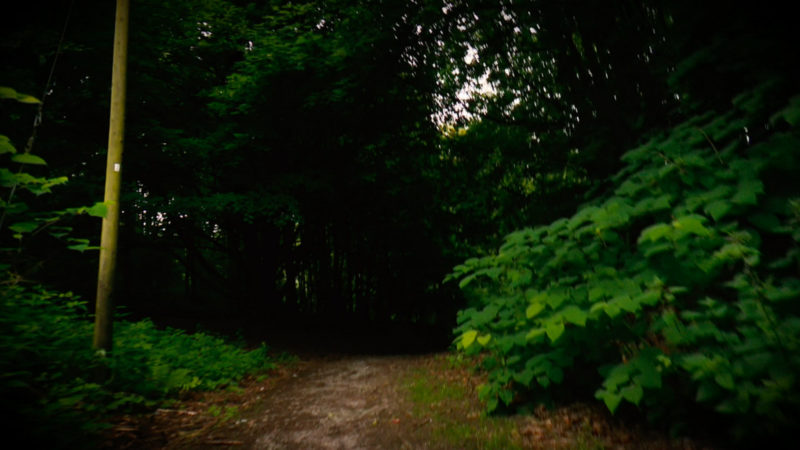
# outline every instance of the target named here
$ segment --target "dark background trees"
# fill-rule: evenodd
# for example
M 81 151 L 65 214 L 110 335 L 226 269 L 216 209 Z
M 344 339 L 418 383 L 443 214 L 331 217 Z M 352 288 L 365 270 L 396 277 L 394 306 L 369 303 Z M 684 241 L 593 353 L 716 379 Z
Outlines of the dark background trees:
M 714 4 L 623 2 L 600 6 L 590 2 L 426 2 L 244 2 L 219 0 L 165 3 L 147 0 L 133 4 L 118 303 L 135 314 L 168 317 L 249 319 L 251 329 L 288 321 L 309 322 L 424 324 L 448 332 L 463 301 L 452 286 L 442 284 L 443 275 L 463 258 L 488 252 L 509 232 L 568 214 L 590 194 L 604 191 L 625 150 L 697 109 L 719 106 L 768 71 L 791 73 L 791 38 L 778 10 L 752 9 L 730 10 Z M 51 202 L 88 205 L 100 197 L 111 58 L 112 6 L 77 3 L 73 4 L 35 145 L 48 162 L 47 173 L 70 175 L 70 181 Z M 44 87 L 68 9 L 28 2 L 28 21 L 16 21 L 2 32 L 3 84 L 34 94 Z M 96 254 L 65 252 L 46 242 L 29 244 L 33 263 L 25 268 L 25 275 L 92 297 Z M 2 116 L 2 128 L 18 143 L 29 136 L 31 116 L 14 112 Z M 86 217 L 75 222 L 77 234 L 94 235 L 98 224 Z

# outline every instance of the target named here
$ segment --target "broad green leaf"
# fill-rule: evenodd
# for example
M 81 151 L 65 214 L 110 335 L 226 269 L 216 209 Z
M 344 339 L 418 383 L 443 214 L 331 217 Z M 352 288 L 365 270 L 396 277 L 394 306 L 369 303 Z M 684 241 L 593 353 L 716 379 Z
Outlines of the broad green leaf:
M 30 154 L 26 153 L 16 154 L 11 157 L 11 160 L 14 162 L 23 164 L 40 165 L 46 165 L 45 160 L 35 155 Z
M 470 347 L 475 341 L 478 334 L 477 330 L 469 330 L 462 335 L 461 342 L 463 348 L 465 349 Z
M 595 396 L 599 399 L 602 399 L 609 410 L 613 414 L 622 400 L 622 395 L 615 392 L 610 392 L 606 390 L 598 390 Z
M 593 286 L 589 290 L 589 301 L 593 303 L 602 298 L 606 295 L 606 290 L 604 286 L 598 284 Z
M 556 320 L 551 320 L 546 326 L 546 332 L 550 340 L 554 342 L 562 335 L 565 329 L 564 322 L 560 319 Z
M 32 96 L 23 94 L 18 94 L 17 99 L 15 99 L 19 102 L 29 104 L 37 104 L 41 103 L 38 99 Z
M 502 400 L 504 404 L 509 405 L 513 399 L 514 393 L 509 389 L 503 389 L 499 391 L 499 395 L 501 401 Z
M 715 375 L 714 380 L 722 387 L 728 390 L 733 390 L 735 387 L 735 383 L 732 374 L 728 372 L 723 372 Z
M 86 211 L 89 215 L 94 217 L 105 218 L 108 210 L 107 205 L 103 202 L 96 202 L 93 206 L 89 207 Z
M 659 223 L 646 228 L 642 231 L 638 240 L 639 244 L 640 243 L 646 240 L 654 242 L 664 237 L 671 233 L 672 228 L 669 224 Z
M 531 381 L 532 381 L 534 376 L 534 372 L 529 369 L 523 370 L 525 371 L 515 373 L 513 376 L 514 380 L 521 384 L 525 386 L 530 386 Z
M 593 314 L 600 310 L 605 310 L 606 306 L 607 308 L 607 303 L 605 302 L 599 302 L 592 305 L 589 311 L 590 314 Z
M 643 389 L 641 385 L 636 384 L 632 384 L 620 390 L 620 392 L 623 398 L 628 401 L 638 406 L 643 396 Z
M 585 326 L 588 315 L 585 311 L 574 305 L 570 305 L 560 311 L 563 318 L 568 322 L 581 326 Z
M 543 328 L 536 328 L 530 330 L 525 337 L 527 341 L 533 340 L 538 338 L 546 333 L 546 330 Z
M 78 251 L 82 253 L 83 251 L 90 250 L 98 250 L 101 248 L 98 246 L 91 246 L 85 243 L 81 243 L 79 244 L 71 245 L 67 247 L 69 249 Z
M 546 291 L 537 291 L 529 288 L 526 292 L 526 297 L 530 303 L 543 303 L 547 297 Z
M 650 306 L 657 304 L 660 299 L 660 295 L 661 295 L 659 291 L 652 290 L 648 290 L 637 296 L 634 301 L 638 303 L 643 304 Z
M 528 306 L 526 310 L 526 316 L 529 320 L 530 319 L 534 317 L 540 313 L 541 311 L 545 309 L 545 305 L 541 303 L 533 303 Z
M 551 308 L 556 309 L 568 298 L 568 291 L 564 288 L 555 288 L 547 291 L 547 303 Z
M 757 203 L 757 195 L 764 193 L 764 189 L 763 182 L 758 179 L 745 179 L 739 182 L 737 193 L 731 198 L 732 203 L 741 204 L 753 205 Z
M 19 93 L 15 90 L 8 87 L 0 86 L 0 99 L 10 99 L 15 100 L 22 103 L 32 104 L 36 104 L 41 103 L 39 100 L 32 96 L 24 94 Z
M 606 376 L 602 385 L 610 389 L 616 390 L 619 385 L 626 382 L 630 379 L 630 372 L 631 368 L 627 365 L 619 364 L 621 365 L 614 366 Z
M 473 273 L 463 279 L 459 282 L 459 288 L 462 289 L 464 288 L 471 282 L 475 279 L 477 275 Z
M 16 99 L 17 95 L 16 91 L 13 89 L 8 87 L 2 86 L 0 86 L 0 99 Z
M 609 303 L 605 305 L 604 311 L 610 318 L 614 318 L 620 314 L 621 310 L 619 306 L 618 305 Z
M 0 135 L 0 154 L 9 153 L 13 154 L 17 152 L 15 148 L 11 143 L 8 137 L 3 135 Z
M 623 310 L 630 312 L 635 312 L 640 309 L 640 305 L 633 300 L 628 294 L 624 294 L 616 297 L 609 302 L 609 306 L 616 306 Z
M 11 225 L 8 228 L 13 231 L 20 233 L 28 233 L 32 232 L 37 229 L 40 225 L 40 223 L 31 221 L 24 222 L 18 222 Z
M 733 205 L 729 200 L 716 200 L 709 203 L 704 207 L 704 211 L 711 216 L 714 220 L 718 222 L 722 218 L 732 209 Z
M 544 375 L 539 375 L 536 379 L 539 384 L 543 387 L 546 388 L 550 385 L 551 381 L 550 378 Z
M 684 232 L 702 236 L 706 236 L 710 235 L 710 231 L 702 225 L 703 218 L 702 216 L 694 215 L 690 215 L 677 218 L 672 224 L 675 229 L 680 230 Z
M 477 342 L 482 346 L 486 346 L 491 339 L 493 337 L 489 334 L 485 334 L 485 335 L 480 336 L 477 338 Z

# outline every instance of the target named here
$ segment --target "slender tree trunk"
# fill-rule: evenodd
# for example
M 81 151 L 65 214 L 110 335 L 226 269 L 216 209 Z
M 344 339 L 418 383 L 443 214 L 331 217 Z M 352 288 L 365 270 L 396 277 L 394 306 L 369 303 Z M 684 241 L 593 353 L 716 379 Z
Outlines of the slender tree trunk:
M 107 207 L 107 213 L 102 222 L 101 243 L 96 302 L 94 335 L 93 344 L 95 349 L 108 352 L 112 349 L 113 303 L 113 293 L 116 262 L 120 207 L 119 203 L 125 115 L 127 49 L 128 39 L 129 0 L 117 0 L 115 26 L 109 136 L 104 201 Z

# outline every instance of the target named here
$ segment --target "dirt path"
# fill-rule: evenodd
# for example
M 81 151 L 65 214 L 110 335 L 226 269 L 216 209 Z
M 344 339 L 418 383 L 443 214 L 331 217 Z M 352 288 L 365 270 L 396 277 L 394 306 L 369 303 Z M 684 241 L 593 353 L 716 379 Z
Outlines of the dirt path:
M 265 378 L 245 380 L 241 389 L 197 394 L 180 402 L 173 407 L 142 416 L 120 418 L 109 432 L 105 447 L 116 449 L 308 449 L 500 449 L 519 448 L 542 449 L 703 449 L 712 447 L 687 440 L 676 440 L 617 421 L 600 405 L 574 404 L 551 410 L 540 408 L 531 416 L 485 417 L 483 405 L 477 400 L 476 386 L 483 381 L 468 369 L 470 364 L 453 364 L 451 357 L 445 354 L 414 356 L 315 356 L 284 366 Z
M 405 357 L 349 357 L 324 361 L 319 361 L 296 373 L 265 400 L 257 437 L 253 447 L 266 450 L 302 448 L 307 449 L 335 449 L 422 448 L 420 442 L 412 442 L 413 436 L 406 436 L 406 427 L 395 426 L 411 417 L 410 411 L 403 411 L 408 406 L 398 391 L 397 376 L 420 359 Z
M 311 358 L 289 365 L 262 381 L 250 380 L 243 382 L 244 391 L 238 393 L 224 392 L 200 394 L 184 401 L 174 409 L 162 409 L 144 417 L 123 417 L 114 427 L 106 444 L 107 448 L 176 449 L 228 448 L 243 449 L 420 449 L 429 448 L 422 433 L 413 433 L 419 426 L 413 422 L 411 404 L 400 390 L 402 385 L 401 378 L 413 367 L 422 365 L 431 356 L 329 356 Z

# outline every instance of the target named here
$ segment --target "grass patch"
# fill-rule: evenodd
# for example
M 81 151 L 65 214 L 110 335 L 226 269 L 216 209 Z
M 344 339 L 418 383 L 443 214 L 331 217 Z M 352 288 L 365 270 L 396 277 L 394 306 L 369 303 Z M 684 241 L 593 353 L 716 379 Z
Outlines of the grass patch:
M 434 358 L 424 366 L 411 370 L 404 380 L 404 386 L 413 404 L 413 414 L 417 422 L 423 424 L 421 430 L 429 433 L 433 448 L 515 449 L 522 448 L 522 441 L 516 422 L 508 417 L 492 417 L 487 415 L 485 406 L 478 400 L 476 389 L 480 380 L 471 370 L 475 363 L 458 356 L 445 355 Z

